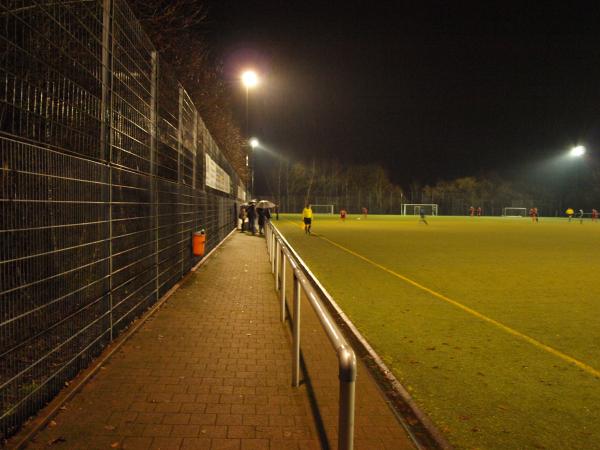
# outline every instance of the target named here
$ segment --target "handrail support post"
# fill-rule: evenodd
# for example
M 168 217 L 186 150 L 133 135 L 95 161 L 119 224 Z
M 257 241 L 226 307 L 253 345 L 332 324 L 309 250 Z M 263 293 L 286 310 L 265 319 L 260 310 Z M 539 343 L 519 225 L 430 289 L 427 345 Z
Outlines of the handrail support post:
M 285 300 L 286 292 L 286 271 L 287 269 L 286 264 L 286 260 L 285 255 L 283 250 L 283 246 L 280 247 L 281 267 L 281 277 L 280 294 L 281 316 L 281 321 L 285 323 L 286 315 L 286 304 Z
M 300 314 L 301 287 L 299 278 L 294 273 L 293 318 L 293 350 L 292 373 L 292 384 L 295 388 L 299 386 L 300 374 L 300 323 L 301 321 Z
M 279 248 L 280 244 L 278 240 L 275 238 L 274 256 L 275 276 L 275 290 L 279 292 L 280 286 L 279 274 L 280 270 L 279 266 L 280 262 L 280 253 Z

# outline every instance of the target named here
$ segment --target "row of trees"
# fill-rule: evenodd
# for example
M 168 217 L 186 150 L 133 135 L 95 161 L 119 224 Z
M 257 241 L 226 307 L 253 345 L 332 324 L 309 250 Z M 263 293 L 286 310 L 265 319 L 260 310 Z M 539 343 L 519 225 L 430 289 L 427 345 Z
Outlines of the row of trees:
M 402 203 L 438 203 L 440 214 L 458 215 L 466 214 L 470 206 L 482 207 L 485 215 L 500 215 L 504 206 L 527 207 L 535 206 L 546 216 L 561 215 L 567 207 L 590 209 L 600 206 L 600 170 L 589 170 L 578 183 L 573 178 L 555 179 L 537 179 L 533 177 L 522 178 L 517 175 L 511 179 L 493 174 L 477 177 L 464 177 L 425 186 L 415 181 L 403 188 L 392 182 L 384 168 L 376 164 L 342 166 L 336 162 L 313 162 L 308 163 L 281 161 L 266 176 L 267 191 L 261 197 L 274 199 L 283 211 L 295 212 L 300 210 L 305 202 L 316 204 L 334 204 L 336 209 L 344 208 L 357 214 L 364 205 L 373 213 L 398 214 L 402 212 Z
M 183 85 L 221 150 L 243 180 L 248 180 L 248 170 L 246 166 L 247 145 L 240 128 L 233 115 L 231 89 L 226 85 L 222 63 L 215 56 L 206 37 L 208 10 L 203 0 L 130 0 L 129 3 L 144 27 L 160 55 L 160 60 L 174 71 L 174 75 Z

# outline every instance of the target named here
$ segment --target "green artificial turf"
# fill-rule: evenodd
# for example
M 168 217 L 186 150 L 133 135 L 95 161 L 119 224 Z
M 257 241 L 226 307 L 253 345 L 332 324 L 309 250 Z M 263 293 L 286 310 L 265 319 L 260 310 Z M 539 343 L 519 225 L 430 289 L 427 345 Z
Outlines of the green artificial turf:
M 524 218 L 428 217 L 429 225 L 420 224 L 417 217 L 373 216 L 359 220 L 351 215 L 343 224 L 338 217 L 316 216 L 313 226 L 314 236 L 307 237 L 302 230 L 299 216 L 283 216 L 276 224 L 356 326 L 455 447 L 461 448 L 520 449 L 524 448 L 581 449 L 600 448 L 600 380 L 592 371 L 600 372 L 600 223 L 541 218 L 537 225 Z M 497 326 L 397 277 L 382 268 L 386 268 L 502 324 Z M 555 350 L 593 368 L 591 373 L 560 357 Z M 506 330 L 504 326 L 549 347 L 544 349 Z M 381 268 L 330 243 L 327 239 L 370 260 Z

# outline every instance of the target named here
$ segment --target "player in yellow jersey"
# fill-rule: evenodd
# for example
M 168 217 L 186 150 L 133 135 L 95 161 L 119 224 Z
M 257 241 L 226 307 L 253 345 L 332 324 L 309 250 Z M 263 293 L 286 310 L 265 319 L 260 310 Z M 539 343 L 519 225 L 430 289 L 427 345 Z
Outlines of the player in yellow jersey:
M 305 234 L 311 234 L 311 229 L 313 213 L 312 209 L 310 204 L 306 204 L 306 205 L 302 212 L 304 225 Z

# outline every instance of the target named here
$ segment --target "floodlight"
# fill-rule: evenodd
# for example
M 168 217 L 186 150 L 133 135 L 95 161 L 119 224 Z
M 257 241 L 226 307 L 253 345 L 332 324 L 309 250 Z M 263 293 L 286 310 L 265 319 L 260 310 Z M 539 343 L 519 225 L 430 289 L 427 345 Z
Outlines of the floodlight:
M 243 72 L 241 76 L 242 82 L 246 88 L 252 88 L 259 84 L 259 80 L 258 76 L 255 71 L 250 70 L 246 70 L 248 71 Z
M 250 145 L 253 149 L 259 146 L 259 142 L 257 138 L 251 138 L 249 141 Z
M 586 149 L 584 146 L 580 145 L 579 146 L 573 147 L 570 151 L 570 156 L 575 157 L 580 157 L 584 155 L 586 151 Z

